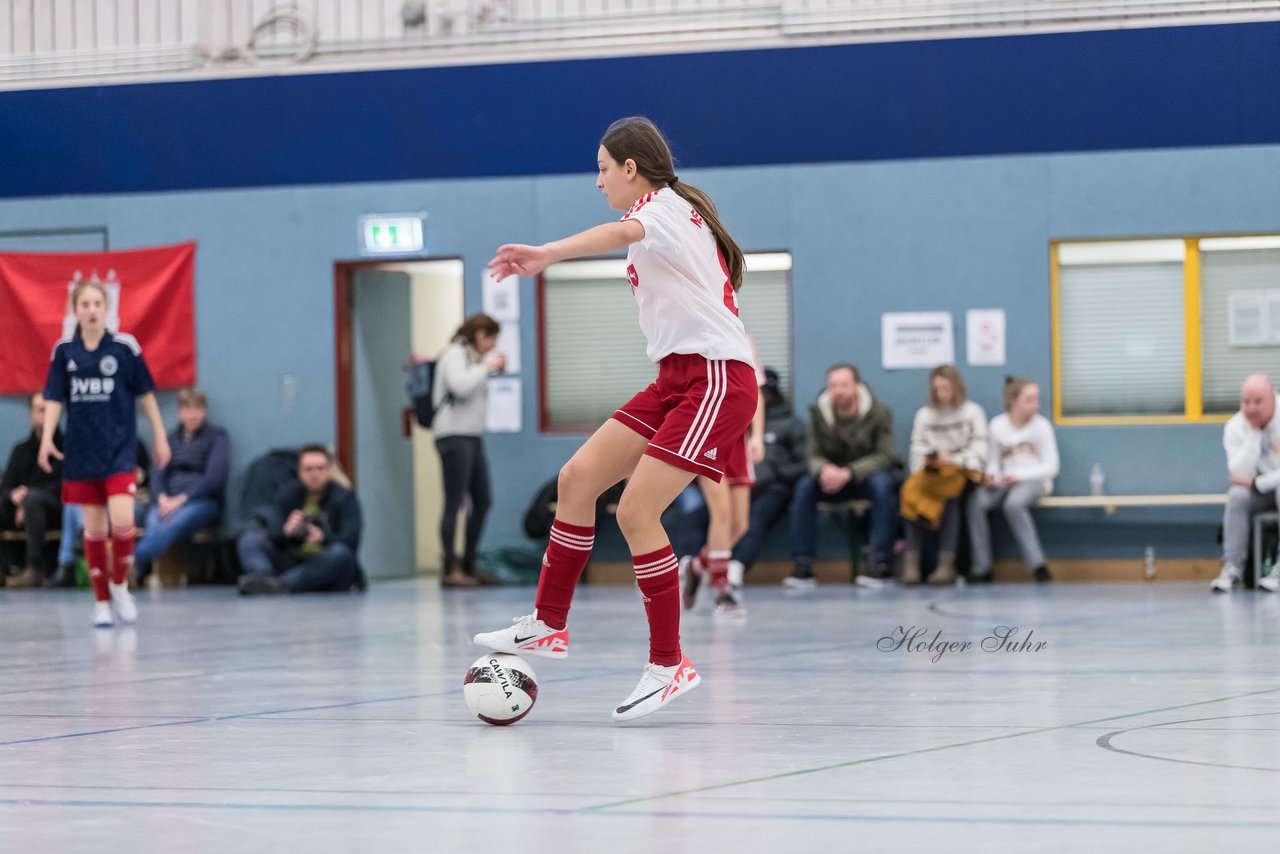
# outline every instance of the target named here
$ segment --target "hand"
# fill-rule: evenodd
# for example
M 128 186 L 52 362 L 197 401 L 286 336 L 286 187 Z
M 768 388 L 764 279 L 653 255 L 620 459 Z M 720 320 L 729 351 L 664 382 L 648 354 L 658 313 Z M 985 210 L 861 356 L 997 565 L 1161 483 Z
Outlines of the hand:
M 15 526 L 18 528 L 23 528 L 25 524 L 25 508 L 19 504 L 15 514 Z
M 536 275 L 546 268 L 551 261 L 550 253 L 544 247 L 519 244 L 506 244 L 499 247 L 497 254 L 487 265 L 493 279 L 500 281 L 512 275 L 529 277 Z
M 1011 474 L 1005 474 L 1003 478 L 1003 483 L 1007 486 L 1011 486 L 1016 484 L 1020 481 L 1017 477 Z
M 1248 488 L 1252 488 L 1254 484 L 1254 478 L 1246 475 L 1240 475 L 1232 474 L 1228 476 L 1230 484 L 1241 486 Z
M 994 487 L 999 483 L 999 479 L 994 475 L 986 475 L 983 481 L 984 485 L 988 487 Z
M 304 527 L 306 518 L 301 510 L 295 510 L 290 513 L 285 522 L 283 528 L 283 532 L 286 537 L 295 537 Z
M 761 463 L 765 457 L 765 445 L 763 437 L 752 436 L 749 440 L 748 445 L 748 453 L 750 461 L 754 464 Z
M 500 373 L 506 369 L 507 358 L 504 354 L 499 353 L 488 358 L 485 363 L 487 370 L 491 373 Z
M 63 453 L 54 446 L 51 439 L 48 441 L 42 441 L 38 454 L 37 462 L 40 468 L 47 473 L 51 473 L 52 469 L 51 458 L 61 460 L 64 458 Z
M 177 496 L 169 496 L 162 493 L 157 500 L 157 508 L 161 518 L 166 518 L 186 503 L 188 499 L 187 494 L 181 494 Z
M 20 508 L 25 497 L 28 491 L 27 487 L 20 485 L 12 490 L 9 495 L 10 502 Z
M 156 438 L 154 445 L 153 455 L 153 464 L 159 468 L 163 469 L 167 466 L 171 458 L 171 452 L 167 437 L 162 435 Z
M 820 485 L 827 494 L 838 492 L 852 480 L 852 474 L 848 469 L 829 464 L 823 466 L 819 476 Z
M 941 451 L 936 453 L 934 460 L 935 465 L 939 466 L 954 465 L 954 458 L 952 454 L 944 451 Z
M 307 524 L 306 528 L 305 543 L 309 545 L 323 543 L 325 538 L 322 530 L 314 524 Z

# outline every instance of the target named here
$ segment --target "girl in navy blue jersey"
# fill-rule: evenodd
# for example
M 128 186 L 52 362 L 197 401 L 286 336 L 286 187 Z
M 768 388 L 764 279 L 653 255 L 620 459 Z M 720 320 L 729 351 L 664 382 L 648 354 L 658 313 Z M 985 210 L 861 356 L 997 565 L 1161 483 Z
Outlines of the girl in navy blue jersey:
M 134 623 L 138 612 L 128 588 L 128 569 L 133 559 L 135 528 L 136 402 L 140 401 L 150 423 L 154 440 L 153 461 L 161 469 L 170 459 L 170 450 L 154 393 L 155 385 L 134 337 L 106 329 L 107 293 L 97 282 L 82 282 L 73 289 L 70 302 L 78 323 L 74 335 L 59 341 L 54 348 L 44 394 L 47 402 L 38 464 L 48 472 L 51 458 L 63 459 L 63 503 L 83 505 L 85 554 L 95 595 L 94 626 L 111 627 L 115 616 L 125 623 Z M 55 447 L 52 438 L 64 405 L 68 411 L 63 454 Z M 112 537 L 112 558 L 108 576 L 107 533 Z

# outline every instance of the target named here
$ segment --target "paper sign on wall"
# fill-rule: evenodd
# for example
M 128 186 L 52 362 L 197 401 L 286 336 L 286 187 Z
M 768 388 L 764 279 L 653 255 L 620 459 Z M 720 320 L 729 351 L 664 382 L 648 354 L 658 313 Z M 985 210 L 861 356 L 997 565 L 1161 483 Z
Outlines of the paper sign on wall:
M 887 313 L 882 316 L 882 366 L 886 369 L 932 368 L 942 364 L 953 364 L 955 359 L 954 338 L 952 319 L 950 312 L 912 312 L 908 313 Z
M 520 379 L 513 377 L 491 377 L 488 382 L 488 395 L 486 411 L 486 431 L 492 433 L 504 433 L 520 432 L 522 428 L 522 384 Z
M 518 321 L 500 321 L 501 324 L 497 341 L 495 347 L 495 352 L 502 354 L 506 357 L 505 373 L 509 375 L 519 374 L 521 370 L 521 361 L 520 354 L 521 346 L 520 329 Z
M 980 366 L 1003 366 L 1006 361 L 1005 311 L 1001 309 L 974 309 L 967 312 L 966 346 L 969 365 Z
M 500 281 L 495 280 L 486 270 L 482 279 L 482 303 L 484 312 L 502 324 L 518 322 L 520 314 L 519 297 L 519 277 L 510 276 Z

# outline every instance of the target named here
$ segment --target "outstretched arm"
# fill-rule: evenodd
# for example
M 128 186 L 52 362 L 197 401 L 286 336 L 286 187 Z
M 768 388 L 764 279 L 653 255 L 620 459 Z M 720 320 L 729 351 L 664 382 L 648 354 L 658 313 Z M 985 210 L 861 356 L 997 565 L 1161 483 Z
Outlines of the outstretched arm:
M 550 265 L 567 259 L 604 254 L 622 249 L 643 239 L 645 233 L 643 225 L 638 220 L 630 219 L 617 222 L 602 224 L 565 238 L 538 246 L 519 244 L 506 244 L 499 247 L 497 254 L 487 265 L 492 277 L 500 281 L 512 275 L 535 276 Z

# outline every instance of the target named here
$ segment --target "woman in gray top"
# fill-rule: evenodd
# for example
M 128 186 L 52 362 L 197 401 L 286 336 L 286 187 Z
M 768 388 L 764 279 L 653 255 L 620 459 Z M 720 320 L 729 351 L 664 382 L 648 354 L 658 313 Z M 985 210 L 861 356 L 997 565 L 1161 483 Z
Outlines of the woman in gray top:
M 479 313 L 467 318 L 455 333 L 452 343 L 441 353 L 436 363 L 433 396 L 436 412 L 433 424 L 436 446 L 441 459 L 445 498 L 440 530 L 444 559 L 442 585 L 448 587 L 471 587 L 490 577 L 476 574 L 477 548 L 491 501 L 489 477 L 482 441 L 485 424 L 488 375 L 505 369 L 505 355 L 493 353 L 500 327 L 497 321 L 485 314 Z M 465 534 L 464 554 L 459 562 L 454 550 L 457 519 L 465 495 L 470 499 Z

